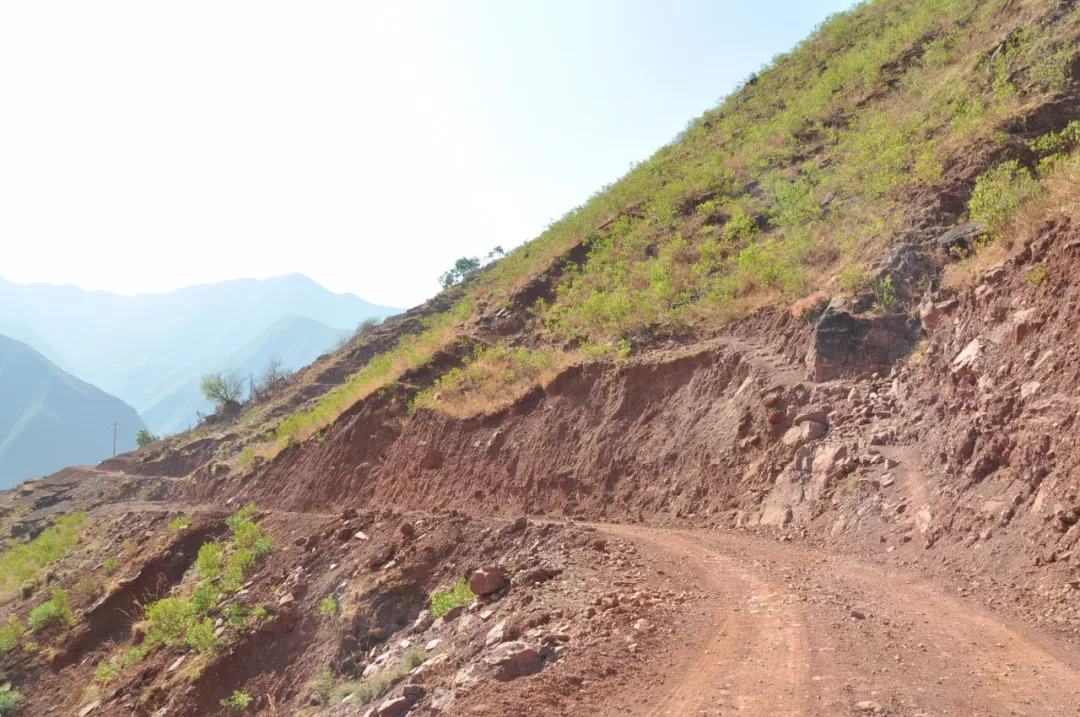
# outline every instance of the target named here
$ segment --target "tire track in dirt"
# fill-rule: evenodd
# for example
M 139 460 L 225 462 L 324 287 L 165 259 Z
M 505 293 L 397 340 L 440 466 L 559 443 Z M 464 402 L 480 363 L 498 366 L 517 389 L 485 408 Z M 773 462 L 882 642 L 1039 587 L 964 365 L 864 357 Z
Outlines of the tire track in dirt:
M 695 538 L 681 532 L 608 525 L 599 527 L 613 535 L 649 544 L 655 551 L 688 568 L 706 592 L 714 596 L 701 616 L 703 628 L 683 650 L 663 679 L 664 687 L 650 686 L 647 694 L 632 697 L 628 706 L 615 707 L 610 714 L 631 714 L 652 717 L 671 715 L 722 715 L 736 712 L 743 715 L 810 715 L 806 699 L 811 682 L 810 647 L 803 611 L 786 588 L 720 552 L 705 550 Z
M 1018 627 L 968 601 L 955 599 L 919 576 L 802 547 L 739 534 L 676 530 L 620 525 L 596 525 L 601 531 L 642 544 L 698 583 L 709 597 L 689 614 L 690 630 L 665 662 L 657 658 L 651 680 L 613 698 L 604 715 L 668 716 L 773 715 L 795 716 L 881 714 L 929 717 L 961 715 L 1075 715 L 1080 688 L 1080 657 L 1075 649 L 1039 632 Z

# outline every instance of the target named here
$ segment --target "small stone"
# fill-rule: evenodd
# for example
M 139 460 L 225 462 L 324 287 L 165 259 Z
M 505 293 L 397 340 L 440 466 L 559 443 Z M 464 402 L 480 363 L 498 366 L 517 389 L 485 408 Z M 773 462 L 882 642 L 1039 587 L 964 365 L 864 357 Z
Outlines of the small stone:
M 85 717 L 95 710 L 99 707 L 101 703 L 101 699 L 97 699 L 87 705 L 78 711 L 78 717 Z
M 860 610 L 856 609 L 852 609 L 850 612 L 851 617 L 860 620 L 867 618 L 864 612 Z
M 854 709 L 858 712 L 868 714 L 881 714 L 885 709 L 879 703 L 871 701 L 860 701 L 854 705 Z
M 403 522 L 400 526 L 400 531 L 406 539 L 411 539 L 415 537 L 416 533 L 416 529 L 414 525 L 408 522 Z
M 290 592 L 282 596 L 278 601 L 278 607 L 286 607 L 292 605 L 295 601 L 294 595 Z

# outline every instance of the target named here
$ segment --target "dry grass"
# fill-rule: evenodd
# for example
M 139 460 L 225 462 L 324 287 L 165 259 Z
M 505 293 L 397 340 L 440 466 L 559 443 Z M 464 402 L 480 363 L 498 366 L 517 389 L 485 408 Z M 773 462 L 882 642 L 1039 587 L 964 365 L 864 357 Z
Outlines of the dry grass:
M 447 373 L 431 388 L 421 393 L 414 399 L 411 408 L 428 407 L 458 418 L 494 413 L 516 402 L 536 386 L 546 386 L 566 367 L 585 358 L 580 351 L 567 352 L 544 349 L 534 351 L 496 347 L 479 353 L 464 366 Z

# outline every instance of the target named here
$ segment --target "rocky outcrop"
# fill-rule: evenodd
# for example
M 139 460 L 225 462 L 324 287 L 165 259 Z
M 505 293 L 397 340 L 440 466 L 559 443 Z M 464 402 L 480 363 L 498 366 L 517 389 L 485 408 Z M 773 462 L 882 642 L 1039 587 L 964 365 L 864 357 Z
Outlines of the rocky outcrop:
M 907 354 L 919 336 L 919 322 L 904 314 L 869 317 L 857 316 L 845 310 L 843 300 L 838 298 L 832 301 L 818 322 L 807 357 L 809 379 L 816 381 L 825 381 L 848 376 L 868 376 L 876 373 L 887 374 L 896 360 Z

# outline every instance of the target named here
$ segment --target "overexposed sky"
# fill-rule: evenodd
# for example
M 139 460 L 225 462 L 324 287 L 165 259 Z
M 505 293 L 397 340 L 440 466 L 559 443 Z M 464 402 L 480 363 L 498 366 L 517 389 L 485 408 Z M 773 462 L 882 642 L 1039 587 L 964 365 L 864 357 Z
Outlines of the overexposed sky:
M 33 1 L 0 3 L 0 276 L 16 282 L 68 283 L 131 295 L 232 278 L 304 273 L 332 290 L 395 306 L 410 306 L 437 292 L 437 276 L 459 256 L 519 244 L 652 152 L 777 52 L 787 50 L 828 14 L 848 7 L 851 0 L 697 0 L 403 1 L 132 1 Z

